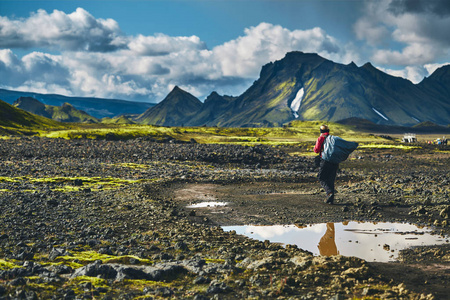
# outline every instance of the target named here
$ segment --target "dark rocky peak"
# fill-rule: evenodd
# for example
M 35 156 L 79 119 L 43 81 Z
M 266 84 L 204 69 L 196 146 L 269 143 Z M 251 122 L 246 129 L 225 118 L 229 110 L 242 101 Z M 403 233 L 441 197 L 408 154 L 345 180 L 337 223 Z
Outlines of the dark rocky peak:
M 356 64 L 352 61 L 352 62 L 347 65 L 348 67 L 353 68 L 358 68 Z
M 215 91 L 214 91 L 205 99 L 204 104 L 207 104 L 216 102 L 220 102 L 224 101 L 224 98 L 221 96 Z
M 45 104 L 42 103 L 36 99 L 32 97 L 19 97 L 12 105 L 16 107 L 29 112 L 49 118 L 52 116 L 50 114 L 46 112 L 46 108 Z
M 313 69 L 324 62 L 331 62 L 315 53 L 305 53 L 298 51 L 294 51 L 292 52 L 288 52 L 283 59 L 273 62 L 267 64 L 262 67 L 260 74 L 260 78 L 264 78 L 273 74 L 277 74 L 281 72 L 295 73 L 301 70 L 309 70 Z
M 185 91 L 177 86 L 176 85 L 173 89 L 166 97 L 162 102 L 174 102 L 193 103 L 201 105 L 202 104 L 200 100 L 191 94 L 189 92 Z
M 20 97 L 12 104 L 17 107 L 20 106 L 31 106 L 29 105 L 36 106 L 42 106 L 44 107 L 45 105 L 36 99 L 32 97 Z
M 373 66 L 370 62 L 368 62 L 364 64 L 361 68 L 362 68 L 369 71 L 379 71 L 378 69 Z
M 181 87 L 175 86 L 172 90 L 168 95 L 173 94 L 178 94 L 187 93 L 187 92 L 180 88 Z
M 429 79 L 438 81 L 443 82 L 450 82 L 450 65 L 446 65 L 437 69 L 428 77 Z

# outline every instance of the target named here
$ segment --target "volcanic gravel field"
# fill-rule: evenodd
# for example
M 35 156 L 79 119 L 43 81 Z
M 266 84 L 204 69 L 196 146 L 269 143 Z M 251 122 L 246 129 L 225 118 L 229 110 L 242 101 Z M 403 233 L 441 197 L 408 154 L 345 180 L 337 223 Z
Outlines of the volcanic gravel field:
M 338 191 L 335 205 L 323 204 L 324 194 L 318 184 L 312 158 L 289 155 L 296 147 L 283 147 L 220 145 L 206 145 L 194 143 L 160 142 L 143 138 L 125 141 L 47 139 L 43 138 L 12 138 L 0 141 L 0 299 L 333 299 L 449 299 L 450 265 L 449 243 L 439 246 L 419 247 L 402 251 L 398 261 L 389 263 L 372 263 L 355 257 L 333 256 L 316 256 L 295 246 L 258 241 L 222 230 L 223 225 L 244 225 L 305 224 L 350 221 L 377 221 L 408 222 L 432 227 L 436 233 L 448 238 L 450 213 L 449 188 L 450 149 L 431 145 L 407 151 L 396 149 L 373 149 L 357 150 L 348 161 L 341 164 L 336 185 Z M 185 207 L 202 201 L 224 201 L 228 206 L 206 209 Z

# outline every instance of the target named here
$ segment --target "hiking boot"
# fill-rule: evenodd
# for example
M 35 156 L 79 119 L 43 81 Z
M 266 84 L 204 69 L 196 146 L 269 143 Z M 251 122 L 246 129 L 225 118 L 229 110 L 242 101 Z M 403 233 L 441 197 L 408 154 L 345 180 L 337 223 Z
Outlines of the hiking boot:
M 329 193 L 328 195 L 327 193 L 327 198 L 324 202 L 328 204 L 333 204 L 334 200 L 334 193 Z

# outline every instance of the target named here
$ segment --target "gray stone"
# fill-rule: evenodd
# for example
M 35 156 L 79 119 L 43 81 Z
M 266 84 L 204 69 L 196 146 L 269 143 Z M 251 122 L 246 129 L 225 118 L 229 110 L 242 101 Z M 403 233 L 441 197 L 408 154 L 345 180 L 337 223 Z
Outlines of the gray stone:
M 80 268 L 75 271 L 71 277 L 72 278 L 80 276 L 100 277 L 106 279 L 113 279 L 119 281 L 126 279 L 130 279 L 139 280 L 137 279 L 159 281 L 169 278 L 178 276 L 186 271 L 184 267 L 178 264 L 158 264 L 154 266 L 134 266 L 119 264 L 103 264 L 99 261 Z

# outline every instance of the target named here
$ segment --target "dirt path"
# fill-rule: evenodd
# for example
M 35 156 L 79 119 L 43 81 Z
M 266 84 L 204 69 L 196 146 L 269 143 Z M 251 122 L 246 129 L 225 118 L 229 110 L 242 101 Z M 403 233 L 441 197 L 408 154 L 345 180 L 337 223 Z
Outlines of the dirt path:
M 346 220 L 369 221 L 388 221 L 422 223 L 424 220 L 409 214 L 410 206 L 404 205 L 394 205 L 382 197 L 375 194 L 364 195 L 346 192 L 338 193 L 334 206 L 323 203 L 324 195 L 314 182 L 298 183 L 283 183 L 261 182 L 254 183 L 222 185 L 206 184 L 197 185 L 193 184 L 182 185 L 175 189 L 174 199 L 180 206 L 211 201 L 226 202 L 227 206 L 214 206 L 199 208 L 187 209 L 198 218 L 208 218 L 212 224 L 224 226 L 253 224 L 264 225 L 304 223 L 305 224 L 332 222 L 341 222 Z

